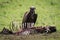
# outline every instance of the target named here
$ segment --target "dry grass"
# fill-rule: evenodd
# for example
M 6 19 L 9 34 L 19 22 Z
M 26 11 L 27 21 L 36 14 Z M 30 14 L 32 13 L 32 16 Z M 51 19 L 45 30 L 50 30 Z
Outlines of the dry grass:
M 59 40 L 60 38 L 60 32 L 55 32 L 57 33 L 47 34 L 38 34 L 26 35 L 4 35 L 0 34 L 0 40 Z

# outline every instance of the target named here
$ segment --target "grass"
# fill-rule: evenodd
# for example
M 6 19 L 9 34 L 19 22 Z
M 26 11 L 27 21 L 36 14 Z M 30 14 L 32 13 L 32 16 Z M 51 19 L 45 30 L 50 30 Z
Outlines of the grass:
M 26 11 L 29 11 L 29 7 L 32 6 L 32 5 L 36 7 L 36 14 L 38 14 L 38 17 L 35 26 L 56 25 L 57 30 L 60 31 L 60 0 L 0 0 L 0 30 L 2 30 L 3 29 L 3 27 L 9 28 L 9 26 L 11 26 L 10 23 L 15 20 L 19 21 L 21 24 L 23 16 Z M 56 39 L 54 37 L 50 38 L 50 36 L 46 36 L 47 37 L 49 38 L 47 40 L 51 39 L 50 40 L 59 40 L 60 38 L 59 37 Z M 38 39 L 39 40 L 39 38 L 42 40 L 46 39 L 45 36 L 41 38 L 40 37 L 39 35 L 38 38 L 35 39 L 36 40 Z M 1 38 L 3 40 L 3 37 L 5 39 L 4 36 L 1 36 Z M 33 36 L 31 36 L 32 39 L 31 40 L 33 40 Z M 26 38 L 29 39 L 30 36 Z M 16 37 L 12 37 L 11 39 Z M 10 36 L 8 36 L 10 38 Z M 18 38 L 17 40 L 19 40 Z M 23 38 L 22 40 L 24 40 Z M 59 35 L 60 36 L 60 35 Z M 6 37 L 6 36 L 5 36 Z M 35 36 L 36 37 L 36 36 Z M 19 37 L 20 38 L 20 37 Z M 10 40 L 10 39 L 9 39 Z
M 48 25 L 56 25 L 56 26 L 59 31 L 60 27 L 59 29 L 60 23 L 59 25 L 60 21 L 60 2 L 59 4 L 60 0 L 0 0 L 0 27 L 1 25 L 0 29 L 4 27 L 8 27 L 7 26 L 9 27 L 11 21 L 14 20 L 12 21 L 17 20 L 19 20 L 20 24 L 22 21 L 22 19 L 25 12 L 29 10 L 29 7 L 33 5 L 34 6 L 36 7 L 36 12 L 38 15 L 37 21 L 35 25 L 35 26 Z
M 60 33 L 58 32 L 50 34 L 44 35 L 46 34 L 40 34 L 28 35 L 23 35 L 25 36 L 21 35 L 17 36 L 18 35 L 1 35 L 0 33 L 0 39 L 3 40 L 60 40 L 60 34 L 59 36 Z

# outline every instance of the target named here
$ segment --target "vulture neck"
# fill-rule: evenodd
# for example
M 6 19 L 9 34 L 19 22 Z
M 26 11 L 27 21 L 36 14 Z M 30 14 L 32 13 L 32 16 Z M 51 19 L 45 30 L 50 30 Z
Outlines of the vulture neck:
M 35 14 L 35 11 L 30 11 L 29 14 Z

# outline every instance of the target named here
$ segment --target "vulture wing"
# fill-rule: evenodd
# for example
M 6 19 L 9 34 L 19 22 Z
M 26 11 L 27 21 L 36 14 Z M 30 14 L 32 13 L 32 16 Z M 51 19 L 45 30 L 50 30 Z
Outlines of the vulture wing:
M 34 14 L 34 25 L 36 22 L 37 18 L 37 14 Z

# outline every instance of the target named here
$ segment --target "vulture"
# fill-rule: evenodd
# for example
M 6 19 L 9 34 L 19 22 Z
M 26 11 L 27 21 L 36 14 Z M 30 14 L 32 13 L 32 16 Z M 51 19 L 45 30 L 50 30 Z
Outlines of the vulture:
M 30 11 L 25 13 L 22 21 L 23 28 L 27 28 L 30 27 L 36 23 L 37 18 L 37 14 L 35 12 L 35 8 L 36 7 L 32 6 L 30 7 Z M 29 25 L 29 23 L 30 23 L 30 24 Z M 28 25 L 28 26 L 27 27 L 27 25 Z

